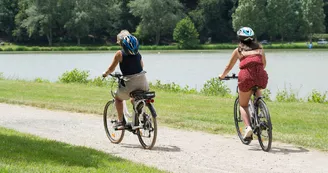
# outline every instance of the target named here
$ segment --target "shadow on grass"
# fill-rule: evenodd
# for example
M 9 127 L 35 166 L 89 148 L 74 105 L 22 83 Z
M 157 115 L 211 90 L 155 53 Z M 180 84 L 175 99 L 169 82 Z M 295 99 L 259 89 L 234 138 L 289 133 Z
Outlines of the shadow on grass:
M 74 146 L 67 144 L 59 142 L 41 139 L 30 135 L 25 136 L 17 135 L 16 134 L 12 135 L 12 132 L 8 133 L 11 135 L 3 134 L 0 128 L 0 160 L 10 163 L 14 163 L 18 162 L 27 164 L 31 163 L 44 164 L 48 164 L 85 167 L 92 167 L 96 168 L 103 167 L 104 161 L 105 160 L 112 163 L 119 162 L 125 161 L 117 157 L 106 154 L 96 150 L 84 147 Z

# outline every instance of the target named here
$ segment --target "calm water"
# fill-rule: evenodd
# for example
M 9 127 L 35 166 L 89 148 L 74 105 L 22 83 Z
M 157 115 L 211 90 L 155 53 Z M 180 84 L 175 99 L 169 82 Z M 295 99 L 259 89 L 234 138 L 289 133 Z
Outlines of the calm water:
M 314 89 L 323 92 L 328 91 L 328 82 L 327 78 L 328 70 L 328 51 L 322 50 L 267 50 L 267 71 L 269 75 L 269 80 L 268 87 L 274 96 L 279 89 L 290 88 L 298 92 L 300 97 L 305 97 Z M 194 88 L 201 89 L 205 81 L 222 73 L 230 58 L 231 54 L 231 50 L 224 50 L 222 51 L 208 51 L 202 52 L 198 51 L 182 52 L 144 52 L 142 53 L 148 78 L 151 81 L 161 80 L 163 83 L 174 82 L 183 86 L 187 85 Z M 83 70 L 89 70 L 92 77 L 100 76 L 107 67 L 111 63 L 114 52 L 107 52 L 103 53 L 55 53 L 51 54 L 47 53 L 37 54 L 0 54 L 0 72 L 3 72 L 5 77 L 27 79 L 32 80 L 39 77 L 53 81 L 57 81 L 59 76 L 66 71 L 75 68 Z M 235 91 L 237 81 L 228 81 L 227 84 L 232 91 Z M 231 72 L 238 73 L 238 61 Z

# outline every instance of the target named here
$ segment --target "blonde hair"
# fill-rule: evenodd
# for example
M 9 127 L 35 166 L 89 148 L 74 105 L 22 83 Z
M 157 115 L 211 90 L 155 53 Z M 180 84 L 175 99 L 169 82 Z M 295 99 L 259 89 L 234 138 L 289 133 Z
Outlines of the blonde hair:
M 117 43 L 120 44 L 121 44 L 122 41 L 125 36 L 130 35 L 129 31 L 127 30 L 121 30 L 119 34 L 117 36 Z

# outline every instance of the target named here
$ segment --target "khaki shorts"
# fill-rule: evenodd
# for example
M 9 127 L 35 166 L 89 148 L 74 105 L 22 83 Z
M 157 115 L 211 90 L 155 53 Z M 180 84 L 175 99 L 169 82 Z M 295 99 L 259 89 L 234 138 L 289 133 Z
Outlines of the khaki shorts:
M 148 91 L 149 89 L 149 87 L 147 79 L 145 73 L 147 72 L 143 71 L 142 72 L 132 75 L 124 76 L 125 86 L 126 87 L 120 86 L 119 87 L 116 92 L 116 97 L 121 100 L 127 100 L 131 97 L 130 96 L 129 94 L 133 91 L 138 90 Z

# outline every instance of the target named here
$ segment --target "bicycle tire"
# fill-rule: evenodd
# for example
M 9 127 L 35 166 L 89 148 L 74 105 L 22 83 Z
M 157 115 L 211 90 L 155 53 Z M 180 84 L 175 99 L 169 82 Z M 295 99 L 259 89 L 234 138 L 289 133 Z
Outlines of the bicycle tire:
M 239 138 L 243 144 L 248 145 L 251 143 L 251 140 L 244 140 L 243 137 L 243 128 L 239 125 L 241 124 L 242 126 L 243 122 L 240 111 L 239 101 L 239 97 L 237 97 L 234 104 L 234 120 L 237 133 Z
M 143 115 L 141 116 L 148 116 L 146 119 L 148 120 L 143 125 L 143 127 L 138 130 L 137 135 L 140 143 L 144 149 L 152 149 L 156 142 L 157 136 L 157 124 L 156 113 L 154 108 L 152 104 L 147 104 L 146 107 L 148 109 L 149 113 L 145 110 L 145 114 L 147 115 Z M 143 135 L 145 135 L 147 130 L 149 134 L 148 133 L 149 138 L 152 138 L 150 142 L 148 143 L 146 142 L 144 138 L 148 137 Z M 152 136 L 151 133 L 149 130 L 150 128 L 154 134 Z M 143 120 L 144 122 L 145 118 L 146 117 L 142 117 L 144 118 Z M 149 114 L 150 112 L 151 116 Z
M 113 127 L 114 123 L 117 122 L 117 118 L 118 118 L 116 109 L 115 108 L 115 100 L 111 100 L 109 101 L 108 101 L 104 108 L 103 119 L 105 131 L 108 138 L 111 142 L 115 144 L 119 144 L 123 139 L 125 132 L 125 130 L 115 130 Z
M 260 126 L 257 134 L 259 143 L 262 149 L 262 150 L 267 152 L 270 151 L 272 143 L 272 125 L 270 116 L 268 108 L 266 104 L 263 99 L 258 99 L 257 104 L 256 102 L 257 107 L 257 111 L 256 112 L 259 120 Z M 268 137 L 267 145 L 264 144 L 264 136 L 262 136 L 263 132 L 263 131 L 267 132 L 267 139 Z M 260 118 L 263 118 L 267 121 L 264 121 Z M 259 112 L 260 111 L 262 112 Z

